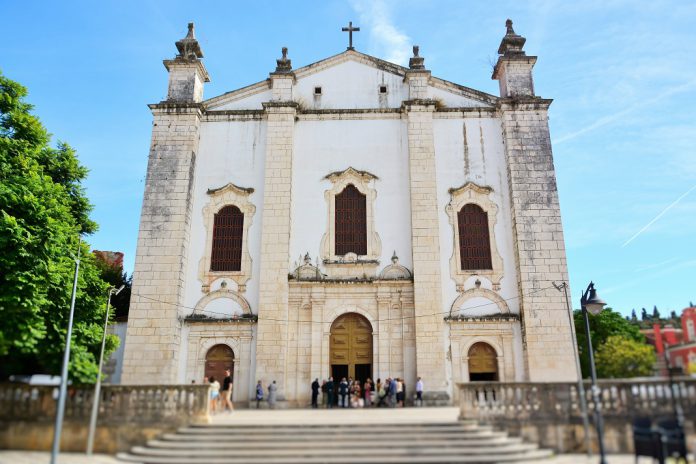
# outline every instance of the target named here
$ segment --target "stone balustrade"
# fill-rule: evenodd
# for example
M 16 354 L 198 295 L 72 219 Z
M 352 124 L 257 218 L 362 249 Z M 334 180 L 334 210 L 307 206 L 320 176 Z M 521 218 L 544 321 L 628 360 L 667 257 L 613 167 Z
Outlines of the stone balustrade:
M 491 382 L 458 383 L 461 414 L 462 419 L 473 419 L 499 426 L 561 452 L 582 450 L 584 440 L 583 417 L 577 383 L 542 383 L 520 382 L 507 383 Z M 668 379 L 637 379 L 603 380 L 598 382 L 602 413 L 605 421 L 607 448 L 614 453 L 632 451 L 631 423 L 636 416 L 648 416 L 654 419 L 662 417 L 673 417 L 675 410 L 679 410 L 684 418 L 687 433 L 693 433 L 696 414 L 696 378 L 675 378 L 671 387 Z M 591 423 L 594 413 L 595 405 L 592 399 L 590 382 L 585 382 L 585 392 Z M 597 443 L 593 435 L 591 443 Z M 594 426 L 589 432 L 594 433 Z
M 205 385 L 102 385 L 95 447 L 95 451 L 111 452 L 126 450 L 133 444 L 140 444 L 164 431 L 173 430 L 183 424 L 209 422 L 209 386 Z M 0 448 L 29 449 L 50 449 L 53 426 L 55 418 L 58 388 L 50 386 L 34 386 L 22 384 L 0 384 Z M 65 421 L 61 444 L 62 449 L 70 451 L 83 451 L 92 407 L 93 387 L 69 387 L 65 413 Z

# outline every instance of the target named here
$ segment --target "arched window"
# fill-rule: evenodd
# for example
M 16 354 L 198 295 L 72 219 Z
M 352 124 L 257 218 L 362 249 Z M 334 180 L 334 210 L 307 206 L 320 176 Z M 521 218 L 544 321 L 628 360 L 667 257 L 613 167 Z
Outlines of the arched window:
M 367 255 L 367 231 L 366 208 L 366 196 L 361 193 L 354 185 L 349 184 L 341 193 L 335 196 L 335 254 L 341 256 L 351 252 L 360 255 Z
M 241 267 L 244 214 L 235 206 L 224 206 L 214 217 L 213 238 L 211 258 L 211 271 L 240 271 Z
M 483 270 L 492 269 L 489 229 L 488 226 L 488 215 L 482 208 L 475 204 L 465 204 L 458 213 L 459 245 L 461 268 L 463 270 Z

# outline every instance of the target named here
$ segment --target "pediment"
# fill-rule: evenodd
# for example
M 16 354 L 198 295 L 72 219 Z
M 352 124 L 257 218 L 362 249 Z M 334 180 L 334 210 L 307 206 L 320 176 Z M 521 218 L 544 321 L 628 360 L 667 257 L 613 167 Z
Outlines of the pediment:
M 341 53 L 294 70 L 293 100 L 300 103 L 301 107 L 309 109 L 344 109 L 388 107 L 399 108 L 402 101 L 409 100 L 408 87 L 404 80 L 408 68 L 353 50 L 348 50 Z M 498 97 L 435 77 L 431 77 L 429 88 L 430 97 L 439 101 L 446 107 L 494 107 Z M 262 102 L 271 100 L 270 78 L 204 101 L 207 110 L 262 110 Z M 387 86 L 387 94 L 379 95 L 379 86 Z M 315 89 L 321 87 L 321 94 L 317 95 Z

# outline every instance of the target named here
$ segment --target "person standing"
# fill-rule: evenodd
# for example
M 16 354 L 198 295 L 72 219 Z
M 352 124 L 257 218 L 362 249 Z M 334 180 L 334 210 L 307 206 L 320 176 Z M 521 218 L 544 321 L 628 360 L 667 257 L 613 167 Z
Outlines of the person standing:
M 231 374 L 231 372 L 228 368 L 225 372 L 225 378 L 223 379 L 222 392 L 222 409 L 231 412 L 234 410 L 233 405 L 231 401 L 232 387 L 233 389 Z
M 333 377 L 330 377 L 328 382 L 327 383 L 326 387 L 327 393 L 327 407 L 331 409 L 333 408 L 334 402 L 334 381 Z
M 348 396 L 349 386 L 344 376 L 339 384 L 338 391 L 340 398 L 340 408 L 344 408 L 348 407 L 347 394 Z
M 397 381 L 394 377 L 393 379 L 390 379 L 388 392 L 389 402 L 389 407 L 393 408 L 396 407 L 397 395 Z
M 213 413 L 217 412 L 218 406 L 219 394 L 220 388 L 220 384 L 212 375 L 210 378 L 211 410 Z
M 260 403 L 263 399 L 264 391 L 263 389 L 261 380 L 258 380 L 256 387 L 256 397 L 255 395 L 256 401 L 256 408 L 259 409 L 260 407 Z
M 327 382 L 325 378 L 321 383 L 322 405 L 325 410 L 328 406 L 327 401 L 328 403 L 328 399 Z
M 401 378 L 397 378 L 396 383 L 397 384 L 396 389 L 396 398 L 397 404 L 399 407 L 403 407 L 404 394 L 403 387 L 403 382 Z
M 368 378 L 365 383 L 364 386 L 364 407 L 369 408 L 371 405 L 372 383 L 370 378 Z
M 312 408 L 316 409 L 317 407 L 318 409 L 318 398 L 320 386 L 317 378 L 316 377 L 311 386 L 312 392 Z
M 269 393 L 268 397 L 268 401 L 270 409 L 275 409 L 276 404 L 277 386 L 276 382 L 274 379 L 270 385 L 269 385 L 268 389 Z
M 422 408 L 423 402 L 422 398 L 423 390 L 424 386 L 421 377 L 418 377 L 416 385 L 416 401 L 418 406 Z

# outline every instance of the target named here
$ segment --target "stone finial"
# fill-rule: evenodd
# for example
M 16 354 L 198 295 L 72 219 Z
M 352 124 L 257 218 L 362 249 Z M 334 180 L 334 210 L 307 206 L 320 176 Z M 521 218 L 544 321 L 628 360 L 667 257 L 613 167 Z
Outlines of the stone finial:
M 399 259 L 395 251 L 393 253 L 393 257 L 392 255 L 391 260 L 393 264 L 397 264 L 399 261 Z
M 516 34 L 513 28 L 513 23 L 511 19 L 506 19 L 506 33 L 502 40 L 498 50 L 498 54 L 506 56 L 515 55 L 525 55 L 523 47 L 527 39 L 517 34 Z
M 310 265 L 311 263 L 311 258 L 308 252 L 307 252 L 304 257 L 304 262 L 306 265 Z
M 413 54 L 414 56 L 409 59 L 409 69 L 421 70 L 425 69 L 424 62 L 424 57 L 419 56 L 419 46 L 414 44 L 413 49 Z
M 282 57 L 276 60 L 277 62 L 276 73 L 286 73 L 292 71 L 291 60 L 287 58 L 288 48 L 283 46 L 282 51 Z
M 191 60 L 192 61 L 198 59 L 203 58 L 203 54 L 194 32 L 194 23 L 188 23 L 188 32 L 186 37 L 176 42 L 175 44 L 179 53 L 177 59 Z

